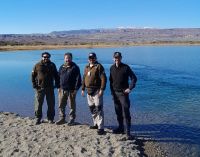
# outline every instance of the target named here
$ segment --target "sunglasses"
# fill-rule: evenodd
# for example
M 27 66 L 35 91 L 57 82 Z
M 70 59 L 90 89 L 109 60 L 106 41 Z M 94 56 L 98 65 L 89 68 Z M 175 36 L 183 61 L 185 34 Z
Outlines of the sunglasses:
M 43 58 L 47 58 L 47 59 L 51 57 L 47 56 L 43 56 Z
M 94 57 L 89 57 L 89 60 L 94 60 L 96 58 Z
M 120 59 L 120 57 L 113 57 L 116 59 Z

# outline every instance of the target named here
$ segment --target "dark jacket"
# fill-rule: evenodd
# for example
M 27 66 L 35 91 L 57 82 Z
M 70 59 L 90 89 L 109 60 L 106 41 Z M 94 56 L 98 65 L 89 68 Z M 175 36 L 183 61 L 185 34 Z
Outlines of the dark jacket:
M 60 83 L 60 87 L 64 90 L 78 90 L 80 88 L 81 84 L 81 76 L 79 67 L 73 62 L 72 62 L 70 66 L 68 66 L 65 64 L 61 65 L 59 69 Z
M 55 80 L 55 85 L 58 89 L 59 87 L 59 78 L 57 70 L 55 64 L 52 62 L 51 61 L 47 63 L 45 63 L 42 61 L 38 62 L 34 67 L 32 73 L 32 82 L 33 88 L 45 88 L 50 87 L 54 88 L 54 82 Z
M 110 87 L 112 93 L 113 89 L 115 91 L 123 92 L 125 89 L 129 88 L 130 90 L 134 88 L 137 81 L 137 77 L 136 76 L 129 66 L 123 63 L 122 62 L 119 66 L 119 68 L 118 66 L 117 68 L 115 64 L 111 66 L 110 71 L 110 78 L 109 76 L 110 83 Z M 130 82 L 129 84 L 129 77 L 131 81 Z
M 82 90 L 86 90 L 84 89 L 86 88 L 89 95 L 94 93 L 96 91 L 100 89 L 103 90 L 105 90 L 107 80 L 104 69 L 102 65 L 100 63 L 96 62 L 94 66 L 90 67 L 90 64 L 86 65 L 84 72 L 82 84 Z

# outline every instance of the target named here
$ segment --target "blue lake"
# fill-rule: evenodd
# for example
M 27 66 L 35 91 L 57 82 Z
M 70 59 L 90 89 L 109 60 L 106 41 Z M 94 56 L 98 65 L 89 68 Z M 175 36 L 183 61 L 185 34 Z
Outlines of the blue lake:
M 170 156 L 200 156 L 200 46 L 140 46 L 136 47 L 110 48 L 54 50 L 48 50 L 52 55 L 51 60 L 59 67 L 63 62 L 63 54 L 68 51 L 73 53 L 74 60 L 80 67 L 82 74 L 85 65 L 87 64 L 87 54 L 92 51 L 96 52 L 98 59 L 104 66 L 108 78 L 109 76 L 109 68 L 113 63 L 112 56 L 114 51 L 121 51 L 123 56 L 123 61 L 131 66 L 138 78 L 138 82 L 136 87 L 130 95 L 131 102 L 132 124 L 132 132 L 139 138 L 143 138 L 157 142 L 161 147 L 167 151 Z M 42 51 L 35 50 L 33 51 L 22 51 L 0 52 L 0 111 L 5 111 L 14 112 L 24 116 L 34 117 L 34 110 L 33 103 L 34 93 L 31 82 L 31 72 L 35 63 L 39 61 Z M 104 101 L 105 123 L 107 127 L 117 125 L 113 104 L 108 82 L 104 97 Z M 86 97 L 80 97 L 80 90 L 77 96 L 77 121 L 84 123 L 91 123 L 92 121 L 87 104 Z M 46 116 L 46 104 L 44 104 L 44 119 Z M 58 119 L 58 112 L 56 111 L 56 119 Z M 57 102 L 56 107 L 57 110 Z

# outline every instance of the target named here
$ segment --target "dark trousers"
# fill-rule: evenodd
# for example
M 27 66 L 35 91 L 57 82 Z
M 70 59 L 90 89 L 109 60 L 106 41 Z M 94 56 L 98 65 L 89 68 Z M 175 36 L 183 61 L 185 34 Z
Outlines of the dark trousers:
M 131 126 L 131 122 L 130 109 L 130 104 L 129 95 L 127 94 L 122 93 L 124 92 L 115 92 L 114 90 L 113 94 L 113 98 L 115 107 L 115 111 L 117 116 L 118 124 L 119 122 L 119 127 L 120 127 L 124 128 L 123 119 L 123 115 L 124 113 L 127 129 L 129 130 Z
M 35 90 L 35 117 L 39 119 L 43 118 L 42 117 L 42 107 L 44 100 L 44 99 L 46 95 L 47 107 L 48 105 L 47 116 L 48 120 L 54 120 L 55 112 L 55 101 L 54 88 L 45 88 L 43 89 L 39 89 Z

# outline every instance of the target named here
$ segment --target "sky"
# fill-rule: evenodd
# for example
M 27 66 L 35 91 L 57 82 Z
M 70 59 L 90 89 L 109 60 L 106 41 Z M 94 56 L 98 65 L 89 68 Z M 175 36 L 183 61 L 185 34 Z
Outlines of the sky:
M 129 27 L 135 27 L 139 28 L 143 27 L 158 28 L 200 28 L 200 0 L 0 0 L 0 34 L 19 34 L 42 33 L 49 33 L 53 31 L 75 30 L 84 29 L 108 28 Z

